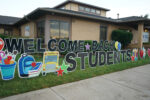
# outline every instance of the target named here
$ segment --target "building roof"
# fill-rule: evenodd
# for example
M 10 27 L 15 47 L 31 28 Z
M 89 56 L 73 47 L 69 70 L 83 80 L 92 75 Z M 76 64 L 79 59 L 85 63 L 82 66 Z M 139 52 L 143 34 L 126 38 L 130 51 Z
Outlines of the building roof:
M 149 20 L 148 18 L 137 16 L 131 16 L 129 17 L 119 18 L 118 21 L 123 22 L 131 22 L 136 21 Z
M 66 0 L 66 1 L 54 7 L 54 8 L 58 8 L 63 6 L 69 3 L 74 3 L 86 6 L 91 7 L 98 9 L 101 9 L 106 11 L 110 11 L 110 9 L 105 8 L 93 5 L 81 2 L 73 0 Z
M 114 22 L 116 22 L 116 20 L 114 19 L 101 16 L 92 14 L 90 14 L 82 12 L 75 11 L 69 10 L 60 9 L 50 8 L 37 8 L 37 9 L 27 15 L 23 18 L 17 22 L 16 23 L 16 24 L 20 24 L 25 22 L 31 20 L 35 19 L 46 14 L 58 15 L 74 17 L 83 18 L 90 19 L 98 21 Z
M 37 8 L 37 9 L 33 11 L 21 19 L 14 24 L 16 25 L 23 24 L 31 20 L 34 20 L 38 18 L 47 14 L 60 16 L 73 17 L 87 19 L 98 21 L 107 22 L 116 24 L 129 23 L 135 23 L 145 21 L 143 22 L 148 22 L 150 25 L 150 19 L 145 18 L 136 16 L 126 17 L 127 18 L 114 19 L 106 17 L 96 15 L 92 14 L 90 14 L 82 12 L 75 11 L 69 10 L 60 9 L 50 8 Z
M 97 15 L 85 13 L 83 12 L 74 11 L 70 10 L 59 9 L 49 8 L 39 8 L 30 13 L 26 16 L 17 22 L 18 23 L 22 21 L 23 23 L 23 21 L 27 21 L 27 20 L 31 19 L 31 20 L 46 14 L 58 15 L 69 16 L 82 18 L 86 19 L 90 19 L 98 21 L 101 21 L 115 23 L 120 23 L 133 22 L 146 21 L 150 21 L 148 18 L 141 17 L 135 16 L 127 17 L 123 18 L 115 19 L 110 18 Z
M 8 16 L 4 16 L 0 15 L 0 24 L 3 25 L 12 25 L 21 19 L 22 18 L 12 17 Z

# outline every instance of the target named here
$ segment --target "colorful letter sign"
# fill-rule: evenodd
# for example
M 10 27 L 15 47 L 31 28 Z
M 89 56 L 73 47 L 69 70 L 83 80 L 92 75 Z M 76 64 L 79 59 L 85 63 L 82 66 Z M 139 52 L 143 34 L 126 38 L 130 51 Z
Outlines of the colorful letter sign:
M 138 54 L 138 49 L 133 49 L 133 51 L 129 50 L 121 50 L 121 43 L 117 41 L 117 42 L 111 41 L 113 42 L 104 41 L 100 41 L 100 44 L 96 41 L 91 41 L 93 42 L 88 43 L 82 40 L 83 41 L 74 41 L 60 40 L 58 41 L 54 39 L 49 40 L 47 44 L 48 44 L 47 47 L 49 48 L 43 48 L 41 39 L 37 39 L 36 45 L 35 47 L 34 41 L 36 40 L 32 39 L 21 39 L 23 38 L 17 39 L 6 39 L 4 40 L 0 38 L 0 67 L 1 75 L 3 80 L 10 80 L 14 78 L 15 71 L 16 67 L 17 64 L 18 68 L 18 73 L 20 78 L 31 78 L 39 76 L 42 72 L 43 77 L 49 73 L 55 73 L 59 76 L 63 76 L 63 74 L 67 74 L 69 72 L 75 71 L 77 67 L 77 58 L 79 59 L 80 63 L 80 69 L 85 70 L 87 66 L 84 64 L 88 63 L 91 68 L 93 68 L 97 66 L 109 65 L 118 63 L 122 62 L 135 61 L 137 61 L 139 55 L 142 59 L 146 57 L 146 51 L 144 48 L 140 49 L 139 53 Z M 34 58 L 35 57 L 31 55 L 35 53 L 43 53 L 43 62 L 36 62 Z M 59 65 L 59 57 L 60 53 L 66 53 L 63 58 L 62 65 Z M 15 60 L 16 56 L 19 52 L 21 55 L 18 61 Z M 149 58 L 150 56 L 150 49 L 148 49 L 147 51 Z M 3 51 L 3 48 L 5 44 L 5 51 Z M 85 58 L 87 58 L 89 62 L 86 62 Z

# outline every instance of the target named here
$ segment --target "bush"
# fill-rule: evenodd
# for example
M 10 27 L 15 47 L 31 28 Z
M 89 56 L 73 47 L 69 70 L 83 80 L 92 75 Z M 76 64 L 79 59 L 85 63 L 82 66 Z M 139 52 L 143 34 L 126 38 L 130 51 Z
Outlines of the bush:
M 122 44 L 123 48 L 127 46 L 131 43 L 131 41 L 133 38 L 133 34 L 130 32 L 128 32 L 124 30 L 115 30 L 113 31 L 111 36 L 112 40 L 120 42 Z
M 0 38 L 4 39 L 5 38 L 9 38 L 9 36 L 1 34 L 0 33 Z

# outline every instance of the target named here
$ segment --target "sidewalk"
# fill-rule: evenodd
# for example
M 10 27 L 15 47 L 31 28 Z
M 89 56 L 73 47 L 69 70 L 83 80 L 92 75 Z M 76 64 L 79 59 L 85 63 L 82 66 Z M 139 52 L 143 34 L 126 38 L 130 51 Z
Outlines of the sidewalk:
M 84 80 L 77 82 L 67 84 L 54 87 L 40 90 L 27 93 L 13 96 L 1 99 L 0 100 L 150 100 L 150 65 L 147 65 L 143 66 L 114 73 L 96 77 L 94 78 Z

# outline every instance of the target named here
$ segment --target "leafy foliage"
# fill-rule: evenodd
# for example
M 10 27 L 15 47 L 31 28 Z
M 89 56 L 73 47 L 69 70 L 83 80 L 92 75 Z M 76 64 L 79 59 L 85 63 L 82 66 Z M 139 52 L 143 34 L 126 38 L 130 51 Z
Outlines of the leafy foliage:
M 121 42 L 121 43 L 123 46 L 124 47 L 128 46 L 131 42 L 131 41 L 133 38 L 133 34 L 130 32 L 128 32 L 124 30 L 115 30 L 113 31 L 111 36 L 112 40 L 116 41 Z

